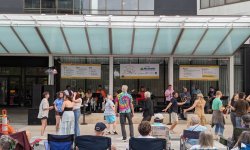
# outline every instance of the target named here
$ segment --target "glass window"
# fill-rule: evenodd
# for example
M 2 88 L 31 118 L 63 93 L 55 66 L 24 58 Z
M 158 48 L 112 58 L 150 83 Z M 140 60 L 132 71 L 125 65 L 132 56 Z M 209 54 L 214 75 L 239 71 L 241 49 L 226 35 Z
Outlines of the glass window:
M 226 3 L 233 3 L 243 1 L 241 0 L 226 0 Z
M 224 5 L 224 0 L 210 0 L 210 7 L 217 6 Z
M 139 10 L 154 10 L 154 0 L 139 0 Z
M 123 0 L 123 10 L 138 10 L 138 0 Z
M 122 3 L 121 0 L 107 0 L 107 10 L 121 10 Z
M 98 0 L 98 10 L 106 10 L 106 0 Z M 92 10 L 93 8 L 93 1 L 92 3 Z
M 240 50 L 239 51 L 235 53 L 234 58 L 235 63 L 234 61 L 235 65 L 242 65 L 243 63 L 243 53 L 242 52 L 244 51 Z
M 89 10 L 90 8 L 90 0 L 82 0 L 82 8 L 85 10 Z
M 40 1 L 42 2 L 42 8 L 56 8 L 56 1 L 54 0 L 44 0 Z
M 209 6 L 209 4 L 210 0 L 200 0 L 200 7 L 203 8 L 208 8 Z
M 27 75 L 32 75 L 37 76 L 46 75 L 45 70 L 46 72 L 46 68 L 42 67 L 27 67 L 25 73 Z
M 0 67 L 0 75 L 21 75 L 21 68 L 17 67 Z
M 71 0 L 61 0 L 59 1 L 58 2 L 58 8 L 61 9 L 73 9 L 73 1 Z
M 25 0 L 25 6 L 23 7 L 28 8 L 40 8 L 40 0 Z

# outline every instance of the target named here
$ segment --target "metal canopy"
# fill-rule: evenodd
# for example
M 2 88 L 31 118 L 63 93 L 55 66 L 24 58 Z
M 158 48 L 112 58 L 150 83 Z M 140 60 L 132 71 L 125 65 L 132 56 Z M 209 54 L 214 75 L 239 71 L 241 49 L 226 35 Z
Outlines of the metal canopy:
M 46 55 L 51 54 L 56 56 L 65 55 L 124 55 L 161 56 L 214 56 L 232 56 L 235 52 L 250 36 L 250 16 L 237 17 L 203 16 L 193 16 L 189 17 L 183 16 L 97 16 L 65 15 L 10 15 L 0 14 L 0 53 L 8 55 Z

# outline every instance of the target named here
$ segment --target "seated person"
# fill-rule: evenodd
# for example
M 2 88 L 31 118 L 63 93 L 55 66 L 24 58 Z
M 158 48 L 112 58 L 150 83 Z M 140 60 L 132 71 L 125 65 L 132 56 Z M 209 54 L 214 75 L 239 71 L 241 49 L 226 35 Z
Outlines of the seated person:
M 199 117 L 195 115 L 196 116 L 192 116 L 190 122 L 190 126 L 185 130 L 194 131 L 206 131 L 207 129 L 207 127 L 200 125 L 200 119 Z M 199 141 L 198 139 L 188 139 L 187 142 L 186 146 L 189 148 L 194 145 L 196 145 L 200 142 Z
M 203 131 L 205 132 L 201 132 L 199 138 L 199 145 L 195 145 L 190 148 L 190 150 L 203 149 L 211 149 L 209 150 L 214 149 L 218 149 L 215 147 L 214 146 L 213 136 L 211 132 Z
M 242 116 L 242 121 L 243 123 L 242 128 L 250 128 L 250 114 L 245 114 L 247 115 Z
M 2 135 L 0 139 L 0 150 L 14 150 L 16 146 L 17 142 L 16 140 L 7 135 Z
M 154 138 L 154 137 L 150 135 L 152 130 L 151 131 L 151 127 L 150 122 L 146 121 L 142 121 L 139 125 L 138 128 L 138 130 L 140 134 L 141 135 L 137 137 L 140 138 Z
M 16 132 L 15 131 L 14 128 L 10 125 L 10 121 L 8 117 L 7 127 L 8 129 L 8 134 L 12 134 Z M 2 133 L 2 124 L 0 124 L 0 133 Z
M 246 150 L 250 149 L 250 131 L 246 131 L 242 132 L 242 133 L 239 138 L 236 144 L 232 150 Z
M 95 135 L 98 136 L 104 136 L 105 130 L 107 127 L 104 123 L 100 122 L 96 123 L 95 127 L 94 131 L 95 129 Z M 115 148 L 112 144 L 111 149 L 112 150 L 116 150 L 116 146 Z
M 169 140 L 169 128 L 164 124 L 163 123 L 164 116 L 162 114 L 158 113 L 159 114 L 155 114 L 154 117 L 154 123 L 151 125 L 152 129 L 152 136 L 159 138 L 167 138 L 165 139 Z

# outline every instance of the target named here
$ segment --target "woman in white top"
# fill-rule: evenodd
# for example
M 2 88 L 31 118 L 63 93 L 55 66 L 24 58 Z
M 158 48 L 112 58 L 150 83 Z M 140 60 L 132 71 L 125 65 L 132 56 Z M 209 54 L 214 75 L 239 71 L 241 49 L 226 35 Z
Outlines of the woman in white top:
M 50 95 L 49 96 L 49 92 L 45 91 L 44 93 L 43 91 L 43 98 L 40 104 L 39 108 L 39 112 L 37 118 L 41 120 L 42 127 L 41 128 L 41 136 L 43 136 L 47 125 L 47 121 L 49 112 L 49 110 L 53 109 L 53 106 L 50 107 L 49 104 L 48 100 Z
M 201 132 L 199 138 L 199 145 L 195 145 L 190 148 L 192 150 L 201 149 L 205 150 L 208 149 L 212 150 L 210 149 L 216 149 L 218 148 L 214 147 L 213 136 L 211 132 L 205 131 L 203 132 Z
M 81 112 L 80 108 L 81 108 L 82 103 L 82 99 L 80 94 L 75 92 L 73 98 L 73 102 L 74 104 L 73 109 L 75 121 L 75 125 L 74 128 L 75 136 L 80 136 L 79 120 Z

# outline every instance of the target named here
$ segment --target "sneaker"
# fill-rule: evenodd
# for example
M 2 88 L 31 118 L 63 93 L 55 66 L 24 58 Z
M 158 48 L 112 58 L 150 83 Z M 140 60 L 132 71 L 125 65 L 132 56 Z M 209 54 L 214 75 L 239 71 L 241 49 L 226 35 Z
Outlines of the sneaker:
M 114 136 L 115 135 L 117 135 L 119 134 L 115 131 L 113 131 Z
M 128 140 L 125 138 L 123 138 L 122 141 L 125 142 Z
M 106 134 L 109 135 L 112 133 L 109 131 L 107 131 Z

